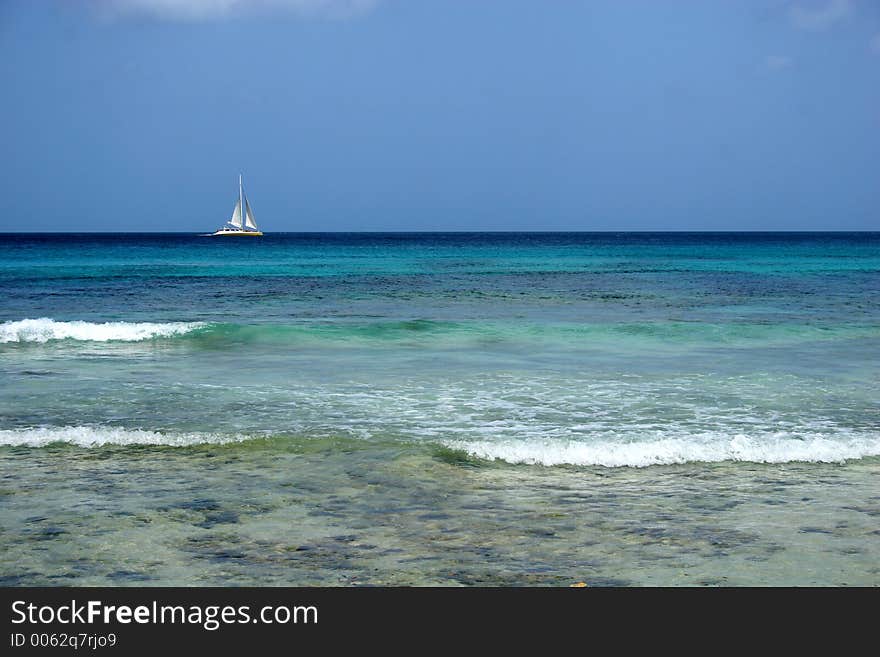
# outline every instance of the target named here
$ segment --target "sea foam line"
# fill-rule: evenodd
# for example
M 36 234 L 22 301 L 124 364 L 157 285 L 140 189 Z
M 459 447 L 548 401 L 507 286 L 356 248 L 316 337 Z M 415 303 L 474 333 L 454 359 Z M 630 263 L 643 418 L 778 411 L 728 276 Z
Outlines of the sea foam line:
M 58 321 L 48 318 L 39 318 L 5 322 L 0 325 L 0 343 L 22 342 L 44 343 L 51 340 L 60 340 L 67 339 L 98 342 L 117 341 L 133 342 L 157 338 L 181 335 L 205 326 L 203 322 L 177 322 L 161 323 L 139 322 L 118 322 L 96 323 L 81 321 Z
M 837 437 L 817 436 L 807 438 L 784 434 L 760 437 L 737 435 L 725 438 L 714 435 L 699 434 L 687 437 L 667 437 L 636 442 L 622 442 L 599 440 L 587 442 L 561 441 L 443 441 L 446 447 L 461 450 L 477 458 L 488 460 L 498 460 L 510 463 L 552 466 L 567 465 L 615 467 L 641 467 L 699 462 L 712 463 L 729 461 L 763 463 L 812 462 L 831 463 L 842 463 L 848 460 L 880 455 L 880 436 Z
M 227 434 L 192 432 L 169 433 L 147 430 L 110 427 L 74 426 L 45 427 L 10 429 L 0 430 L 0 446 L 31 447 L 43 447 L 55 443 L 64 443 L 87 448 L 109 445 L 126 446 L 166 446 L 181 447 L 210 444 L 216 445 L 243 442 L 254 437 L 240 434 Z
M 477 458 L 504 461 L 509 463 L 551 466 L 567 465 L 617 467 L 642 467 L 700 462 L 709 463 L 730 461 L 774 464 L 796 462 L 842 463 L 846 461 L 880 455 L 880 436 L 872 435 L 799 437 L 786 432 L 758 437 L 739 434 L 724 439 L 716 433 L 705 433 L 682 437 L 666 437 L 629 442 L 601 439 L 581 442 L 560 440 L 528 441 L 512 439 L 479 441 L 467 440 L 440 441 L 447 447 L 462 450 Z M 43 447 L 59 442 L 86 448 L 106 446 L 163 446 L 180 447 L 240 443 L 256 438 L 248 435 L 199 432 L 168 432 L 101 426 L 66 426 L 62 427 L 37 427 L 0 430 L 0 446 L 25 447 Z

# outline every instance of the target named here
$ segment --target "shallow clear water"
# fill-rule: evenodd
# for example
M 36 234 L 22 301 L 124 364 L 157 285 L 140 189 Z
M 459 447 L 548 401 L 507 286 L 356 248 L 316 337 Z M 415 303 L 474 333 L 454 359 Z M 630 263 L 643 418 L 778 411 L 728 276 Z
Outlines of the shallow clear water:
M 0 522 L 0 575 L 6 583 L 283 584 L 399 583 L 404 584 L 880 584 L 880 486 L 880 234 L 288 234 L 241 242 L 180 235 L 6 236 L 0 242 Z

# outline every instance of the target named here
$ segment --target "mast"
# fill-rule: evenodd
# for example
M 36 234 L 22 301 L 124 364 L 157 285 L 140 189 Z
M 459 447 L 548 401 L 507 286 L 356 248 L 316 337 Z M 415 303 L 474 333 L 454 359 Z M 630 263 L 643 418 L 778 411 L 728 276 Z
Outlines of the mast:
M 242 176 L 240 173 L 239 180 L 239 207 L 241 208 L 242 216 L 244 213 L 244 207 L 242 199 L 243 198 L 242 185 Z M 240 228 L 242 229 L 245 227 L 243 226 Z

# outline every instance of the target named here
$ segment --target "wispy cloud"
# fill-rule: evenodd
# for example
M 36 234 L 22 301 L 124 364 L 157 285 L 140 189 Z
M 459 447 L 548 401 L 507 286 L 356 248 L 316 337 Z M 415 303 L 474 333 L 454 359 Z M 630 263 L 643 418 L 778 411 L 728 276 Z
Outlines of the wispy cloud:
M 378 0 L 91 0 L 90 5 L 105 18 L 145 17 L 162 20 L 177 21 L 197 21 L 220 20 L 256 14 L 273 14 L 284 13 L 296 15 L 342 18 L 360 14 L 371 9 L 377 4 Z
M 789 9 L 789 16 L 793 25 L 799 29 L 813 31 L 822 31 L 828 29 L 837 23 L 851 15 L 853 11 L 853 6 L 851 0 L 824 0 L 817 2 L 796 4 Z
M 770 55 L 765 58 L 765 65 L 768 70 L 774 71 L 778 71 L 789 68 L 793 65 L 794 61 L 792 57 L 784 55 Z

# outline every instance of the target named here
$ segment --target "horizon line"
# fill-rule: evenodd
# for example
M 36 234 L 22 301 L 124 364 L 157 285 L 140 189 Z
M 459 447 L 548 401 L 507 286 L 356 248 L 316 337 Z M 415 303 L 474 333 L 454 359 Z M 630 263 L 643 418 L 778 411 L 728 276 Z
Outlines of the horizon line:
M 505 230 L 497 229 L 475 230 L 321 230 L 263 231 L 263 236 L 295 234 L 484 234 L 488 233 L 501 234 L 586 234 L 607 233 L 611 234 L 632 233 L 806 233 L 880 233 L 880 228 L 875 229 L 762 229 L 756 230 L 732 229 L 660 229 L 614 230 L 610 229 L 580 230 Z M 8 235 L 135 235 L 177 235 L 212 236 L 212 234 L 194 231 L 107 231 L 103 230 L 79 231 L 13 231 L 0 232 L 0 237 Z

